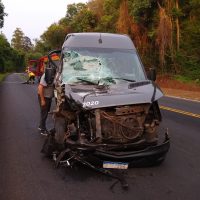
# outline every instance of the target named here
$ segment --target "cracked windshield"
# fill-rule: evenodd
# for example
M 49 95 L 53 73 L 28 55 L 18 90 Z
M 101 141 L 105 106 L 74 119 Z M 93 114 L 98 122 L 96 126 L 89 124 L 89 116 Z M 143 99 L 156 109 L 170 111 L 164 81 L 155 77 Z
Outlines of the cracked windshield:
M 71 49 L 64 50 L 63 67 L 63 71 L 62 75 L 64 84 L 73 84 L 81 82 L 85 82 L 87 84 L 117 84 L 123 81 L 130 82 L 141 81 L 146 80 L 144 73 L 137 55 L 134 51 L 130 50 L 112 49 L 88 48 L 75 48 Z

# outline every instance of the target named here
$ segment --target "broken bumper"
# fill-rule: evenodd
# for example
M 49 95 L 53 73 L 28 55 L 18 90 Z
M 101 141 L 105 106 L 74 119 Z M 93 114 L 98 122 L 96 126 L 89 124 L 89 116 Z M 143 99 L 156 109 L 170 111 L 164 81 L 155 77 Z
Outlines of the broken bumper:
M 127 162 L 129 165 L 129 167 L 144 167 L 157 165 L 161 164 L 164 160 L 168 151 L 169 151 L 170 145 L 170 140 L 167 134 L 165 138 L 165 139 L 162 143 L 158 145 L 150 146 L 142 150 L 136 151 L 107 151 L 99 150 L 97 149 L 94 153 L 95 157 L 99 159 L 99 162 L 109 161 L 116 162 Z

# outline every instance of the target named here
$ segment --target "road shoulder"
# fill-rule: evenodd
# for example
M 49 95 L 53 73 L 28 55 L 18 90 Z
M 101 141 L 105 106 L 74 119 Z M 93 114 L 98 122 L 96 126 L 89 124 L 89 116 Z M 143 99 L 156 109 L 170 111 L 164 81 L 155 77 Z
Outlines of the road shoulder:
M 161 88 L 165 95 L 166 96 L 170 97 L 179 98 L 187 100 L 195 101 L 200 102 L 200 92 L 195 91 L 181 90 L 177 89 L 165 88 Z

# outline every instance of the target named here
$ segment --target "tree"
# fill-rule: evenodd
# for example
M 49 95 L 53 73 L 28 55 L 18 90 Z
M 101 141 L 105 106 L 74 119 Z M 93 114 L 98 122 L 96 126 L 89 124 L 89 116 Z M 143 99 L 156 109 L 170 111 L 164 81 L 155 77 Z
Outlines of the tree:
M 24 55 L 12 48 L 6 38 L 5 35 L 1 34 L 0 35 L 0 72 L 5 72 L 20 71 L 22 70 L 25 64 L 25 59 Z
M 15 49 L 21 51 L 23 51 L 24 34 L 20 28 L 16 28 L 16 30 L 14 32 L 11 42 L 11 46 Z
M 158 1 L 154 0 L 128 0 L 130 15 L 135 18 L 134 19 L 137 23 L 141 23 L 142 25 L 149 26 L 151 22 L 150 20 L 152 20 L 152 16 L 154 11 L 154 4 Z
M 67 6 L 67 10 L 66 17 L 69 21 L 72 21 L 75 16 L 83 9 L 86 8 L 86 4 L 82 3 L 75 4 L 74 2 L 74 4 L 70 4 Z
M 127 0 L 123 0 L 121 4 L 120 5 L 120 10 L 119 17 L 117 23 L 117 31 L 121 33 L 128 34 L 130 33 L 129 28 L 130 30 L 130 18 L 128 8 L 128 4 Z
M 116 25 L 119 14 L 119 8 L 121 0 L 104 0 L 103 5 L 103 15 L 100 19 L 96 29 L 98 31 L 106 32 L 110 32 L 115 33 L 116 31 Z
M 52 24 L 41 36 L 41 42 L 46 44 L 43 45 L 46 46 L 48 49 L 49 50 L 61 48 L 62 44 L 67 33 L 67 28 L 62 25 L 60 25 L 56 23 Z
M 90 32 L 94 31 L 94 30 L 97 25 L 97 19 L 96 15 L 93 14 L 90 10 L 86 9 L 82 9 L 74 18 L 74 20 L 70 23 L 71 29 L 72 27 L 73 32 Z
M 176 21 L 175 19 L 176 23 L 176 35 L 177 47 L 177 51 L 181 50 L 180 49 L 180 28 L 179 17 L 180 16 L 176 15 Z M 176 12 L 177 11 L 179 11 L 179 4 L 178 0 L 176 0 L 175 3 Z
M 33 48 L 33 45 L 30 38 L 29 37 L 24 35 L 24 34 L 20 28 L 16 28 L 16 30 L 14 32 L 11 42 L 11 46 L 18 51 L 19 51 L 26 54 L 26 53 L 30 52 Z
M 4 24 L 4 16 L 8 15 L 4 12 L 4 6 L 2 2 L 1 1 L 1 0 L 0 1 L 0 28 L 2 28 Z
M 42 34 L 41 39 L 36 42 L 35 50 L 45 53 L 54 48 L 61 47 L 66 34 L 71 32 L 96 31 L 100 32 L 125 33 L 129 35 L 133 41 L 142 58 L 145 67 L 157 66 L 158 71 L 169 72 L 175 74 L 180 73 L 189 76 L 193 79 L 198 79 L 200 72 L 199 66 L 200 66 L 199 48 L 200 44 L 200 0 L 89 0 L 88 4 L 71 4 L 67 6 L 66 16 L 62 18 L 59 22 L 51 26 Z
M 157 45 L 159 49 L 159 58 L 162 71 L 163 73 L 163 67 L 165 63 L 165 57 L 167 49 L 170 49 L 172 52 L 172 24 L 171 19 L 166 13 L 165 9 L 160 6 L 160 4 L 158 4 L 159 6 L 159 24 L 157 30 L 157 40 L 156 38 Z
M 49 43 L 46 41 L 41 40 L 43 39 L 35 39 L 35 43 L 34 52 L 38 52 L 44 55 L 51 49 Z
M 104 1 L 106 0 L 92 0 L 87 4 L 89 5 L 87 5 L 90 11 L 92 11 L 97 17 L 99 21 L 103 15 L 104 11 L 103 9 Z
M 33 45 L 30 38 L 26 36 L 24 36 L 23 39 L 22 47 L 24 52 L 30 52 L 32 50 L 33 46 Z
M 6 35 L 0 34 L 0 73 L 4 72 L 5 70 L 5 59 L 7 56 L 10 46 L 5 36 Z

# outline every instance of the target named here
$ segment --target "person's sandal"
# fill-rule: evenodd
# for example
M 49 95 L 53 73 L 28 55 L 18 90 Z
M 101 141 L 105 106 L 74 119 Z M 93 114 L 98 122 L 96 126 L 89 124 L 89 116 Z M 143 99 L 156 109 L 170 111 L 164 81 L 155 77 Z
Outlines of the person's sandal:
M 41 130 L 40 134 L 44 136 L 48 136 L 48 134 L 49 134 L 47 130 Z

